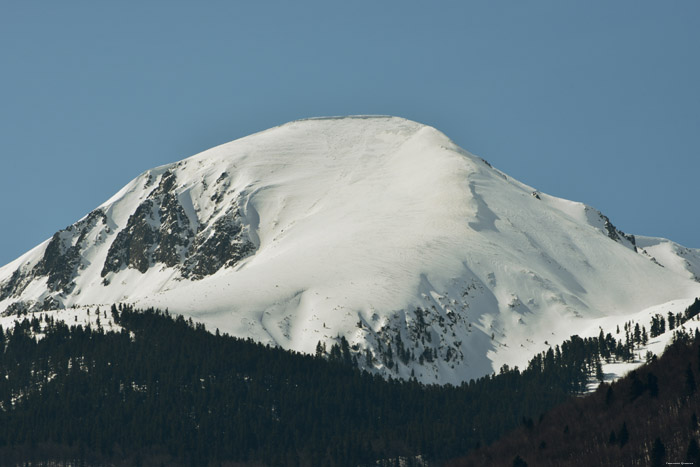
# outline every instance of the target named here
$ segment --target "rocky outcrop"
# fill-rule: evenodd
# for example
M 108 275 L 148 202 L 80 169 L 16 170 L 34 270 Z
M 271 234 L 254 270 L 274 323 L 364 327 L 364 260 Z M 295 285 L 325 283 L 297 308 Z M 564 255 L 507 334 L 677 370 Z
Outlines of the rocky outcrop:
M 182 270 L 184 276 L 199 280 L 205 276 L 213 274 L 223 267 L 231 267 L 254 251 L 254 245 L 245 237 L 238 210 L 232 209 L 225 214 L 221 216 L 208 227 L 199 232 Z
M 102 277 L 125 268 L 132 268 L 144 273 L 151 267 L 158 264 L 179 269 L 183 277 L 196 280 L 217 272 L 220 268 L 232 266 L 253 251 L 255 247 L 248 239 L 236 205 L 231 206 L 226 212 L 209 223 L 189 219 L 176 193 L 177 181 L 173 172 L 167 171 L 161 177 L 159 185 L 152 191 L 129 218 L 125 227 L 117 235 L 109 250 L 101 273 Z M 198 222 L 197 233 L 195 236 L 193 222 Z
M 167 171 L 162 175 L 160 183 L 137 208 L 129 218 L 126 227 L 119 232 L 109 249 L 101 274 L 104 278 L 109 272 L 117 272 L 124 268 L 133 268 L 143 273 L 156 263 L 162 263 L 169 267 L 179 265 L 183 260 L 194 235 L 188 218 L 174 191 L 176 184 L 176 176 L 171 172 Z
M 54 292 L 70 293 L 75 285 L 74 281 L 82 262 L 81 254 L 85 247 L 88 235 L 98 223 L 106 224 L 106 217 L 103 211 L 98 209 L 92 212 L 82 220 L 54 234 L 47 246 L 40 261 L 30 270 L 19 268 L 14 271 L 9 281 L 0 286 L 0 300 L 19 295 L 33 279 L 46 276 L 48 290 Z

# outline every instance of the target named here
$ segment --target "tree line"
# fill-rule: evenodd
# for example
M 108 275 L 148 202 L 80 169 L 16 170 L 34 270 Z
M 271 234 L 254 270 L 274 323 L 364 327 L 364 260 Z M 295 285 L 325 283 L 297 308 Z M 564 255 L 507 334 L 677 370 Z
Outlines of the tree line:
M 387 380 L 356 368 L 356 356 L 342 338 L 327 353 L 320 347 L 316 355 L 305 355 L 207 330 L 201 325 L 157 309 L 137 310 L 129 306 L 112 306 L 110 310 L 93 310 L 104 322 L 110 320 L 120 327 L 119 331 L 70 324 L 43 317 L 26 317 L 7 330 L 0 329 L 0 458 L 16 463 L 53 461 L 87 465 L 357 465 L 392 465 L 403 457 L 402 465 L 442 462 L 484 447 L 523 424 L 531 427 L 546 411 L 585 390 L 587 382 L 597 374 L 601 359 L 626 357 L 630 344 L 605 336 L 583 339 L 577 336 L 533 358 L 525 369 L 502 367 L 499 372 L 456 386 L 423 385 L 416 381 Z

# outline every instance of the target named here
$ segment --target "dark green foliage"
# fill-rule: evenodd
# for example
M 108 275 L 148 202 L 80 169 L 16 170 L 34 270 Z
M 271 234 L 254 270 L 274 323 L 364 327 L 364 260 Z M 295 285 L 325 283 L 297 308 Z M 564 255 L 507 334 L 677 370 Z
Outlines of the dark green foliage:
M 453 466 L 510 465 L 514 456 L 519 455 L 530 463 L 542 467 L 588 467 L 594 465 L 618 465 L 643 466 L 687 462 L 698 463 L 698 427 L 697 412 L 700 408 L 700 391 L 689 394 L 688 380 L 700 363 L 700 340 L 685 332 L 680 332 L 676 321 L 676 336 L 661 356 L 612 384 L 601 384 L 594 393 L 572 399 L 546 413 L 542 420 L 531 428 L 521 426 L 492 445 L 484 447 L 449 465 Z M 546 452 L 538 448 L 541 439 L 548 439 Z
M 649 391 L 650 396 L 654 398 L 658 397 L 658 390 L 659 392 L 658 383 L 658 378 L 651 372 L 650 371 L 647 375 L 647 387 Z
M 623 422 L 622 426 L 619 431 L 617 435 L 617 439 L 620 446 L 620 447 L 624 447 L 627 443 L 629 440 L 629 433 L 628 431 L 626 422 Z
M 666 451 L 665 447 L 663 443 L 659 437 L 657 437 L 654 442 L 652 446 L 651 453 L 651 467 L 660 467 L 665 464 L 664 462 L 666 455 Z
M 700 447 L 697 440 L 695 438 L 691 438 L 688 447 L 685 459 L 685 463 L 686 462 L 696 465 L 700 462 Z
M 544 353 L 531 362 L 527 370 L 504 368 L 501 374 L 488 376 L 457 387 L 441 387 L 389 380 L 352 368 L 355 356 L 346 339 L 340 336 L 327 355 L 324 344 L 317 346 L 318 357 L 298 354 L 232 337 L 208 332 L 199 324 L 152 309 L 138 312 L 127 306 L 111 307 L 109 315 L 95 311 L 105 321 L 110 318 L 124 328 L 120 333 L 50 322 L 43 328 L 44 337 L 37 341 L 31 334 L 39 329 L 39 319 L 26 319 L 3 333 L 5 350 L 0 356 L 0 459 L 78 462 L 81 458 L 91 465 L 115 461 L 136 465 L 203 465 L 227 462 L 274 465 L 364 465 L 380 459 L 412 458 L 417 455 L 436 460 L 463 455 L 476 445 L 488 444 L 523 421 L 533 428 L 533 418 L 583 388 L 591 365 L 587 365 L 586 348 L 599 344 L 573 336 L 551 359 Z
M 700 298 L 696 298 L 693 304 L 687 308 L 684 312 L 685 321 L 691 319 L 700 313 Z
M 641 395 L 644 391 L 645 387 L 641 380 L 640 380 L 638 375 L 636 371 L 632 371 L 630 374 L 631 381 L 630 394 L 630 400 L 634 400 Z
M 685 374 L 685 383 L 686 389 L 689 395 L 694 394 L 696 389 L 696 384 L 693 372 L 690 363 L 688 363 Z
M 518 455 L 517 455 L 514 460 L 512 465 L 514 466 L 512 467 L 526 467 L 529 465 Z
M 614 392 L 612 386 L 608 386 L 607 389 L 605 399 L 605 404 L 609 406 L 613 402 L 614 396 Z

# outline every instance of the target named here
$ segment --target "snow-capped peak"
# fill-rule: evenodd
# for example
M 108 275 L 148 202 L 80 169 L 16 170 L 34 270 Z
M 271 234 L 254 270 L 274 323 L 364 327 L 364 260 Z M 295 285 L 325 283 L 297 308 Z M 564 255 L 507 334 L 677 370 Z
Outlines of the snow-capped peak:
M 455 383 L 493 371 L 502 363 L 521 364 L 550 341 L 566 338 L 583 324 L 597 318 L 634 313 L 656 304 L 700 295 L 700 284 L 693 279 L 700 257 L 698 250 L 683 249 L 687 262 L 679 260 L 679 245 L 658 255 L 653 238 L 639 241 L 615 228 L 609 219 L 591 207 L 546 195 L 511 178 L 456 145 L 437 129 L 397 117 L 358 116 L 310 119 L 292 122 L 211 149 L 190 158 L 144 172 L 92 213 L 0 270 L 0 313 L 122 302 L 171 309 L 226 332 L 312 353 L 318 341 L 331 343 L 343 336 L 350 342 L 360 366 L 406 378 L 412 375 L 425 382 Z

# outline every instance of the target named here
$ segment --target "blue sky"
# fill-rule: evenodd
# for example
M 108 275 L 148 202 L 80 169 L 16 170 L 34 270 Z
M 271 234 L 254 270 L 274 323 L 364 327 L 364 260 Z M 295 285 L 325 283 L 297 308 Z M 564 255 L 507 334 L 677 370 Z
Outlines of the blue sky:
M 435 126 L 468 151 L 480 155 L 506 173 L 545 192 L 592 205 L 607 214 L 617 226 L 630 233 L 666 237 L 690 247 L 700 247 L 697 185 L 700 163 L 700 1 L 541 1 L 419 2 L 403 1 L 189 2 L 169 1 L 131 2 L 26 2 L 10 0 L 0 3 L 0 200 L 0 264 L 5 264 L 95 208 L 142 171 L 195 154 L 205 149 L 294 119 L 321 115 L 393 114 Z

